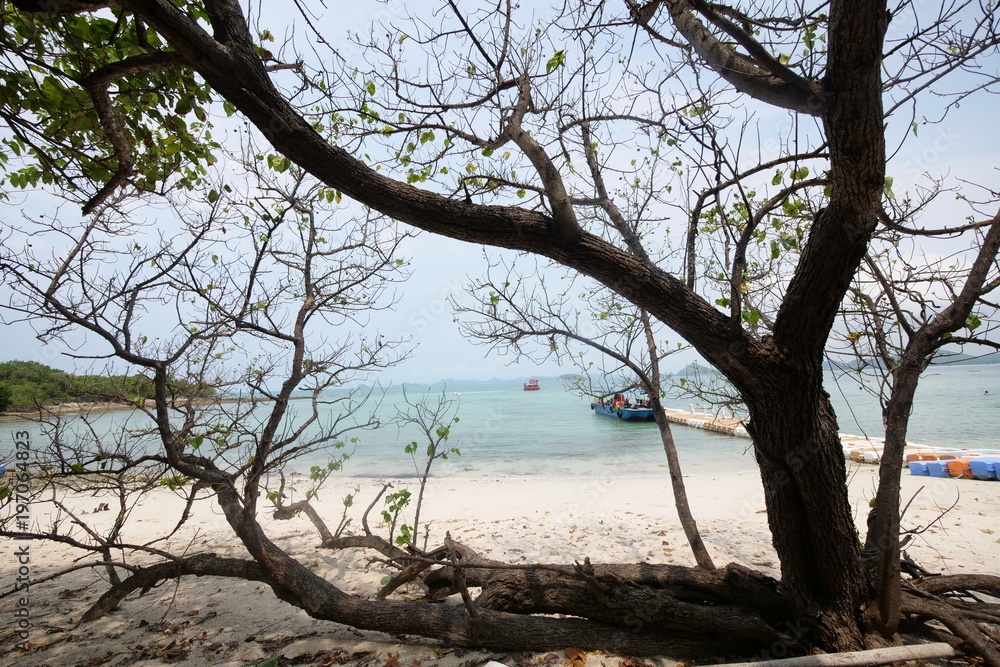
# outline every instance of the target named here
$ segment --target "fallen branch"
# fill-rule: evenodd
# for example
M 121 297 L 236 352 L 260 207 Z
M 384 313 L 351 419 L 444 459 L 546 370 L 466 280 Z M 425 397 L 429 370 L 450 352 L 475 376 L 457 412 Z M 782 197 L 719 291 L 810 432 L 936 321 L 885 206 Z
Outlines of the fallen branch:
M 905 661 L 955 656 L 955 649 L 947 643 L 932 643 L 928 644 L 882 648 L 842 653 L 814 655 L 754 662 L 727 664 L 723 667 L 859 667 L 879 665 Z
M 209 553 L 157 564 L 139 569 L 119 584 L 109 589 L 81 617 L 81 623 L 95 621 L 114 609 L 130 594 L 138 590 L 147 591 L 165 580 L 186 575 L 228 577 L 267 583 L 277 590 L 277 584 L 257 562 L 243 559 L 221 558 Z

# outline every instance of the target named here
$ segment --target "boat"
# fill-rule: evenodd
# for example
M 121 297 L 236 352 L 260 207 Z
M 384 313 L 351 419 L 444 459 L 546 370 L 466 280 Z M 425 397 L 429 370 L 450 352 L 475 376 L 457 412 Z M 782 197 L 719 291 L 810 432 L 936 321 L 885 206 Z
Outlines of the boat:
M 595 414 L 606 416 L 624 421 L 655 421 L 654 413 L 647 399 L 634 399 L 616 392 L 610 401 L 606 401 L 603 397 L 592 403 L 591 407 Z
M 530 379 L 529 382 L 525 383 L 523 387 L 523 391 L 535 391 L 540 390 L 540 386 L 537 379 Z

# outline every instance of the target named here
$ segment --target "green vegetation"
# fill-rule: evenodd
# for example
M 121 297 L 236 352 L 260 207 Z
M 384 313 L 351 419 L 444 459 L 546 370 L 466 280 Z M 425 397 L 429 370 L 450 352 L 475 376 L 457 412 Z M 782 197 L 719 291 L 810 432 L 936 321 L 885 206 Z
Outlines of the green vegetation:
M 76 375 L 55 369 L 34 361 L 11 361 L 0 363 L 0 410 L 31 408 L 38 405 L 70 401 L 132 403 L 152 398 L 154 389 L 152 380 L 142 375 Z M 173 387 L 174 391 L 186 395 L 210 396 L 215 392 L 212 388 L 197 387 L 191 383 L 179 382 Z

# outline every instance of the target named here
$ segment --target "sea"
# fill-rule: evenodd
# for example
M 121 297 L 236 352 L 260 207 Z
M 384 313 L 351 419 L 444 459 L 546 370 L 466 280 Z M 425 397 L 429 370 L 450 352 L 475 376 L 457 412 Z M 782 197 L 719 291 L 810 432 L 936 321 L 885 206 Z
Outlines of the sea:
M 666 461 L 656 424 L 623 422 L 594 414 L 589 399 L 570 392 L 558 378 L 539 378 L 540 391 L 523 391 L 524 380 L 450 381 L 427 385 L 388 386 L 374 414 L 386 421 L 415 399 L 425 395 L 436 404 L 440 398 L 449 403 L 449 415 L 459 417 L 451 424 L 444 448 L 458 452 L 433 462 L 431 476 L 482 477 L 530 476 L 545 477 L 666 477 Z M 1000 448 L 1000 365 L 932 367 L 921 380 L 909 428 L 909 442 L 952 448 Z M 337 474 L 354 477 L 395 479 L 419 476 L 426 463 L 427 436 L 412 424 L 389 424 L 375 430 L 357 430 L 344 435 L 345 447 L 337 452 L 350 454 Z M 678 425 L 671 426 L 684 475 L 713 474 L 754 470 L 755 464 L 749 439 Z M 840 432 L 876 438 L 884 436 L 879 402 L 849 379 L 828 375 L 826 387 L 837 410 Z M 109 411 L 85 424 L 70 425 L 64 437 L 72 438 L 74 430 L 112 433 L 123 425 L 139 429 L 144 419 L 138 412 Z M 32 422 L 0 422 L 0 454 L 6 459 L 13 449 L 13 433 L 28 430 L 37 451 L 51 435 Z M 307 474 L 311 466 L 327 464 L 329 454 L 315 451 L 297 460 L 289 470 Z M 709 409 L 690 399 L 666 399 L 666 407 L 703 411 Z M 302 419 L 309 407 L 307 401 L 293 401 L 289 419 Z M 372 412 L 362 409 L 350 417 L 363 421 Z M 411 442 L 418 443 L 413 454 L 404 451 Z

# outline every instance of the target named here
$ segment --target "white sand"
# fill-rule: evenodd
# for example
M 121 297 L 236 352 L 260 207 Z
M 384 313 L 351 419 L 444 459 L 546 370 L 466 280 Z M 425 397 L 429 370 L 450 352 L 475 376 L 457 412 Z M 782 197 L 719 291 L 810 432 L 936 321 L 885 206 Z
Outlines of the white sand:
M 74 622 L 106 588 L 98 570 L 84 570 L 30 588 L 31 652 L 9 651 L 0 663 L 22 665 L 160 664 L 164 659 L 178 665 L 252 665 L 276 655 L 311 665 L 370 664 L 409 667 L 416 663 L 449 667 L 512 657 L 491 653 L 443 648 L 433 641 L 362 632 L 314 619 L 275 598 L 266 585 L 213 578 L 190 578 L 164 584 L 141 598 L 129 598 L 118 610 L 92 624 L 77 627 Z M 445 532 L 493 559 L 514 563 L 565 563 L 589 557 L 595 562 L 638 562 L 694 564 L 674 511 L 669 482 L 664 479 L 439 478 L 432 481 L 421 516 L 430 528 L 430 545 L 439 545 Z M 919 478 L 903 473 L 903 504 L 923 486 L 904 518 L 904 528 L 924 527 L 958 500 L 941 522 L 917 536 L 907 551 L 928 570 L 952 573 L 972 572 L 1000 574 L 1000 482 Z M 737 561 L 777 576 L 777 560 L 769 540 L 761 484 L 755 474 L 721 474 L 686 478 L 692 509 L 716 565 Z M 294 556 L 345 590 L 370 596 L 391 571 L 357 550 L 317 549 L 317 532 L 304 516 L 281 522 L 262 518 L 267 534 Z M 195 520 L 168 543 L 156 545 L 175 553 L 205 551 L 236 557 L 245 555 L 214 505 L 202 503 Z M 179 500 L 163 489 L 133 511 L 125 538 L 138 544 L 168 531 L 180 510 Z M 353 526 L 360 529 L 360 516 L 377 487 L 374 482 L 346 478 L 324 493 L 318 506 L 333 528 L 342 513 L 341 499 L 357 483 L 364 485 L 352 508 Z M 31 542 L 31 568 L 34 581 L 72 564 L 79 554 L 60 544 Z M 876 481 L 874 466 L 853 467 L 850 488 L 858 526 L 863 527 Z M 74 497 L 71 503 L 98 527 L 109 524 L 112 512 L 92 512 L 107 498 Z M 10 597 L 0 600 L 4 625 L 1 655 L 16 643 L 11 622 L 15 600 Z M 17 541 L 0 542 L 5 589 L 15 576 Z M 518 658 L 523 664 L 566 663 L 561 652 Z M 620 658 L 598 654 L 589 656 L 588 665 L 618 667 Z M 44 521 L 49 509 L 35 504 L 32 517 Z M 374 530 L 380 504 L 370 519 Z M 415 481 L 406 482 L 415 495 Z

